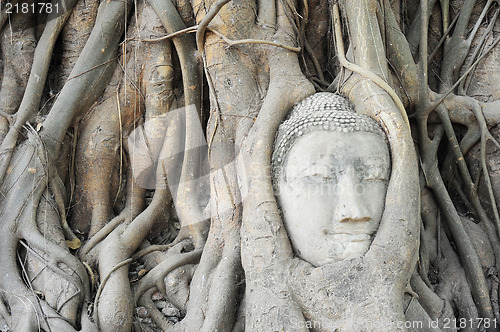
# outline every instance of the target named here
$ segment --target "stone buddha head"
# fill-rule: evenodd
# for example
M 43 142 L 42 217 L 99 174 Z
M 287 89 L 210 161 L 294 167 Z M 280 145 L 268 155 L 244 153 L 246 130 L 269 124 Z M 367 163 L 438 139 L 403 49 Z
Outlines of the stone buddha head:
M 282 211 L 284 224 L 296 256 L 316 266 L 347 259 L 363 256 L 368 250 L 381 221 L 390 172 L 390 159 L 389 148 L 385 134 L 377 122 L 368 116 L 356 113 L 348 100 L 339 95 L 331 93 L 317 93 L 296 104 L 278 130 L 272 158 L 273 172 L 273 182 L 277 199 Z

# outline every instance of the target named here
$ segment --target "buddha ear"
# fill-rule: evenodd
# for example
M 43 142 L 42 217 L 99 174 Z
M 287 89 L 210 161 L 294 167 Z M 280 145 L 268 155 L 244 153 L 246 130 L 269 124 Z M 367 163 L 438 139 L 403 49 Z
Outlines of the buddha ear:
M 406 281 L 413 271 L 418 255 L 420 219 L 420 191 L 417 161 L 413 143 L 409 132 L 405 126 L 398 125 L 398 121 L 389 114 L 383 113 L 379 115 L 386 129 L 391 149 L 392 161 L 392 169 L 386 196 L 385 206 L 381 222 L 378 230 L 370 248 L 365 257 L 381 262 L 381 267 L 396 275 L 398 279 Z

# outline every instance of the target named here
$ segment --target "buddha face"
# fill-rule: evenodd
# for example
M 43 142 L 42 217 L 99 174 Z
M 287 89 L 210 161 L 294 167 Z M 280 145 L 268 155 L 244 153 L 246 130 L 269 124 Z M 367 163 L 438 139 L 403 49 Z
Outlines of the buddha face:
M 318 130 L 309 133 L 299 138 L 288 152 L 281 172 L 277 181 L 277 198 L 283 212 L 284 222 L 296 255 L 316 266 L 364 255 L 368 250 L 382 216 L 390 170 L 390 157 L 387 142 L 378 134 L 363 131 L 351 132 L 325 131 Z

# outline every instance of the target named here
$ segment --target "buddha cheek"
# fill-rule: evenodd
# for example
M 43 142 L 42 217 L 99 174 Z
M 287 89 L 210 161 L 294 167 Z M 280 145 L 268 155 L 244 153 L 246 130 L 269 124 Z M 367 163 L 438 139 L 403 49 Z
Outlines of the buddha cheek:
M 385 204 L 385 199 L 387 187 L 385 182 L 366 183 L 362 199 L 367 203 L 367 207 L 370 213 L 369 231 L 371 235 L 378 229 L 382 216 Z
M 284 223 L 296 254 L 303 259 L 310 262 L 315 265 L 328 259 L 331 242 L 328 235 L 331 231 L 331 221 L 329 217 L 331 215 L 332 197 L 324 197 L 325 188 L 321 189 L 314 185 L 307 185 L 299 182 L 289 183 L 284 181 L 280 183 L 278 200 L 282 210 Z

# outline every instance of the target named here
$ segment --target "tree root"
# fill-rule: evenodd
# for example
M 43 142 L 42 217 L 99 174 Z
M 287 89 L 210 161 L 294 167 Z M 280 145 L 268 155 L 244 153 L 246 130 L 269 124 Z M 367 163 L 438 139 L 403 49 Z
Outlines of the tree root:
M 89 282 L 86 270 L 79 260 L 58 245 L 47 239 L 36 229 L 27 229 L 26 231 L 22 231 L 21 234 L 30 246 L 42 252 L 50 252 L 50 257 L 47 262 L 48 265 L 53 267 L 55 272 L 59 274 L 64 278 L 72 281 L 86 299 L 90 299 L 90 293 Z M 61 262 L 77 274 L 78 279 L 74 278 L 60 268 L 58 267 Z
M 500 295 L 499 286 L 498 271 L 495 271 L 497 275 L 493 274 L 492 276 L 491 285 L 491 292 L 490 296 L 492 303 L 493 310 L 498 321 L 499 318 L 500 320 L 500 304 L 499 306 Z
M 314 92 L 313 86 L 301 73 L 296 54 L 282 50 L 269 53 L 270 75 L 269 87 L 258 116 L 241 146 L 242 159 L 238 161 L 238 173 L 248 175 L 239 179 L 240 192 L 247 193 L 243 202 L 243 211 L 241 235 L 242 264 L 245 271 L 246 281 L 246 301 L 253 304 L 246 306 L 246 329 L 251 330 L 288 329 L 291 321 L 303 322 L 303 315 L 295 302 L 280 297 L 276 294 L 288 294 L 289 290 L 280 265 L 293 257 L 292 252 L 273 193 L 269 168 L 269 158 L 273 144 L 273 136 L 286 112 L 297 102 Z M 277 31 L 273 38 L 286 40 L 285 34 L 293 34 L 293 23 L 287 18 L 282 3 L 277 2 Z M 259 274 L 259 271 L 267 270 L 275 272 L 268 274 Z M 291 94 L 284 95 L 279 92 L 286 88 Z M 270 295 L 262 299 L 262 294 Z M 292 81 L 294 86 L 287 87 Z
M 335 20 L 335 32 L 336 38 L 337 52 L 341 65 L 347 69 L 369 79 L 387 92 L 391 97 L 395 103 L 398 107 L 405 122 L 410 130 L 410 125 L 408 117 L 404 106 L 399 97 L 393 89 L 383 79 L 373 72 L 367 69 L 348 61 L 345 57 L 345 52 L 343 47 L 343 43 L 341 34 L 340 19 L 338 4 L 335 4 L 333 8 L 333 12 Z
M 441 82 L 440 90 L 443 92 L 453 85 L 453 81 L 462 65 L 470 48 L 471 42 L 465 38 L 467 33 L 468 25 L 476 0 L 467 0 L 461 8 L 457 22 L 453 33 L 449 41 L 445 45 L 441 71 Z
M 32 15 L 22 14 L 20 13 L 16 15 L 11 15 L 10 25 L 9 29 L 2 30 L 1 37 L 1 48 L 3 59 L 20 59 L 9 65 L 4 65 L 0 91 L 0 109 L 5 120 L 0 118 L 0 147 L 9 129 L 15 122 L 15 116 L 13 115 L 19 107 L 27 84 L 30 69 L 33 61 L 36 41 Z M 2 13 L 6 12 L 2 7 Z M 15 43 L 11 42 L 16 39 Z
M 301 51 L 301 49 L 302 48 L 289 46 L 271 41 L 265 40 L 249 39 L 231 40 L 221 33 L 209 27 L 207 27 L 207 29 L 223 39 L 225 43 L 226 43 L 230 46 L 240 45 L 245 44 L 258 44 L 269 45 L 279 47 L 289 51 L 295 52 L 297 53 Z M 316 67 L 319 67 L 319 63 L 318 66 Z
M 472 55 L 465 66 L 466 69 L 472 67 L 472 64 L 478 53 L 485 48 L 487 39 L 491 34 L 499 13 L 500 13 L 500 9 L 496 9 L 495 13 L 490 22 L 483 33 Z M 476 23 L 473 31 L 468 38 L 468 41 L 471 43 L 483 19 L 494 0 L 488 0 L 488 1 L 483 10 L 480 17 Z M 471 73 L 468 78 L 462 81 L 458 87 L 458 93 L 461 95 L 466 95 L 466 91 L 467 91 L 470 84 L 470 80 L 472 77 Z
M 483 115 L 477 102 L 468 97 L 454 97 L 455 102 L 448 103 L 447 107 L 452 107 L 451 112 L 444 105 L 438 105 L 437 112 L 443 125 L 451 146 L 451 150 L 453 154 L 453 159 L 448 159 L 445 163 L 445 169 L 450 167 L 450 163 L 452 160 L 457 163 L 461 177 L 465 184 L 471 202 L 480 219 L 487 228 L 492 223 L 487 216 L 482 206 L 477 193 L 476 187 L 464 159 L 462 151 L 462 146 L 459 146 L 457 138 L 451 123 L 450 114 L 457 118 L 462 117 L 452 113 L 465 113 L 474 114 L 474 122 L 468 121 L 464 121 L 468 128 L 467 134 L 477 136 L 475 133 L 480 133 L 482 147 L 481 160 L 484 173 L 486 163 L 485 148 L 486 139 L 490 137 L 496 142 L 489 132 Z M 498 237 L 493 235 L 496 232 L 489 232 L 495 251 L 495 256 L 500 257 L 500 251 Z M 465 152 L 471 147 L 471 143 L 475 141 L 473 138 L 470 143 L 466 141 L 468 135 L 462 141 L 467 143 L 463 148 Z M 491 183 L 489 183 L 490 198 L 495 202 L 492 192 Z M 498 222 L 496 218 L 497 234 L 499 234 Z M 489 178 L 487 168 L 485 175 Z
M 60 47 L 59 51 L 61 54 L 61 69 L 54 73 L 56 77 L 54 84 L 55 86 L 50 87 L 55 91 L 60 91 L 60 90 L 66 82 L 76 62 L 88 39 L 95 24 L 97 11 L 99 4 L 99 0 L 78 0 L 67 22 L 64 26 L 60 34 Z
M 486 318 L 493 318 L 493 315 L 486 282 L 478 256 L 464 229 L 457 212 L 445 187 L 437 167 L 437 160 L 434 159 L 434 151 L 438 146 L 428 138 L 427 129 L 426 118 L 419 118 L 420 139 L 422 146 L 422 151 L 427 151 L 422 157 L 422 165 L 427 183 L 428 187 L 432 189 L 443 213 L 449 225 L 450 231 L 455 242 L 460 256 L 463 260 L 463 264 L 466 272 L 467 278 L 471 286 L 471 291 L 478 307 L 481 317 Z M 432 150 L 431 145 L 437 147 Z
M 184 155 L 178 187 L 170 186 L 177 213 L 182 226 L 187 226 L 198 248 L 204 247 L 205 239 L 203 233 L 196 227 L 189 226 L 205 220 L 200 208 L 198 190 L 196 186 L 199 182 L 202 157 L 199 152 L 199 148 L 205 145 L 200 119 L 201 109 L 201 89 L 202 73 L 201 62 L 196 56 L 196 42 L 190 35 L 180 35 L 172 38 L 181 64 L 184 91 L 185 109 L 185 128 L 182 135 L 185 139 L 184 144 Z M 158 16 L 169 35 L 186 28 L 183 22 L 171 1 L 165 1 L 149 0 L 149 3 Z M 208 20 L 205 26 L 201 22 L 198 27 L 197 38 L 199 31 L 208 25 Z M 199 53 L 204 51 L 198 48 Z M 167 171 L 167 176 L 171 175 Z
M 72 249 L 77 249 L 81 247 L 81 242 L 79 238 L 75 235 L 73 231 L 68 224 L 66 216 L 65 199 L 64 197 L 65 193 L 65 189 L 64 184 L 60 178 L 56 173 L 49 183 L 49 186 L 54 196 L 55 201 L 57 208 L 58 213 L 61 221 L 61 226 L 65 237 L 67 242 L 65 243 Z
M 156 324 L 164 331 L 169 331 L 173 327 L 173 323 L 168 321 L 160 312 L 154 303 L 151 299 L 152 294 L 155 292 L 155 288 L 152 288 L 147 291 L 141 297 L 138 303 L 146 308 L 149 315 Z
M 38 298 L 32 288 L 31 290 L 22 282 L 20 278 L 6 277 L 10 274 L 15 274 L 17 270 L 15 259 L 14 260 L 17 244 L 19 239 L 7 229 L 3 230 L 4 236 L 3 243 L 0 253 L 0 258 L 2 262 L 0 285 L 6 304 L 8 302 L 7 321 L 11 322 L 10 328 L 17 329 L 25 328 L 29 330 L 35 330 L 38 326 L 48 331 L 52 329 L 58 331 L 76 331 L 72 325 L 54 309 L 48 305 L 45 301 Z M 83 286 L 82 290 L 81 281 L 70 276 L 58 266 L 57 262 L 63 262 L 66 266 L 71 267 L 71 263 L 64 259 L 57 259 L 47 262 L 47 266 L 80 289 L 79 295 L 88 294 Z M 19 229 L 21 234 L 30 227 L 26 222 L 27 218 L 31 218 L 33 208 L 25 208 L 20 219 Z M 37 250 L 44 252 L 48 248 L 61 252 L 62 248 L 45 240 L 42 235 L 42 248 Z M 86 316 L 82 316 L 82 331 L 91 331 L 92 325 L 86 318 Z M 38 232 L 38 229 L 25 232 L 35 239 L 34 243 L 40 240 L 33 234 Z M 26 308 L 25 298 L 31 305 Z M 86 275 L 84 275 L 81 279 L 85 280 Z M 69 255 L 72 260 L 73 256 Z M 46 260 L 40 257 L 44 261 Z
M 217 0 L 212 6 L 209 11 L 205 16 L 200 22 L 196 33 L 196 45 L 199 52 L 203 54 L 205 52 L 204 49 L 205 32 L 209 24 L 222 8 L 226 4 L 231 0 Z
M 81 287 L 81 280 L 71 275 L 66 271 L 65 271 L 58 266 L 58 263 L 43 257 L 39 253 L 33 249 L 27 244 L 21 240 L 20 242 L 28 251 L 30 253 L 40 261 L 57 275 L 65 280 L 69 281 L 72 284 L 78 289 L 74 296 L 78 296 L 80 302 L 82 301 L 85 293 L 83 287 Z M 29 277 L 26 272 L 26 277 L 29 281 Z M 34 279 L 38 276 L 34 276 L 33 279 Z M 59 311 L 60 308 L 55 308 Z
M 144 197 L 145 189 L 135 185 L 132 175 L 131 169 L 128 173 L 127 188 L 127 197 L 125 207 L 119 214 L 110 221 L 87 241 L 79 251 L 78 256 L 84 261 L 95 263 L 96 259 L 95 255 L 90 252 L 95 248 L 113 231 L 122 223 L 129 223 L 139 215 L 143 209 L 144 203 Z
M 441 272 L 440 277 L 441 278 L 439 287 L 436 291 L 441 298 L 446 299 L 455 304 L 457 309 L 459 312 L 458 316 L 468 319 L 475 319 L 479 317 L 484 318 L 489 317 L 484 315 L 480 306 L 473 300 L 474 294 L 473 286 L 466 274 L 467 272 L 462 269 L 456 253 L 452 248 L 450 243 L 447 237 L 444 235 L 441 242 L 443 251 L 443 256 L 437 263 Z M 470 287 L 472 291 L 468 291 Z M 442 278 L 446 276 L 446 279 Z
M 165 202 L 168 196 L 166 189 L 156 189 L 152 203 L 128 225 L 122 224 L 107 236 L 103 241 L 99 249 L 99 271 L 101 276 L 105 276 L 96 296 L 94 308 L 94 317 L 99 318 L 99 323 L 104 330 L 112 330 L 117 322 L 112 318 L 118 310 L 124 310 L 119 313 L 123 320 L 123 326 L 130 326 L 132 323 L 132 314 L 131 309 L 133 304 L 128 277 L 127 270 L 123 268 L 133 260 L 129 256 L 137 249 L 151 229 L 155 222 L 157 217 L 162 214 L 165 207 Z M 116 296 L 117 292 L 120 296 Z
M 139 283 L 134 289 L 134 293 L 135 303 L 138 303 L 140 298 L 149 290 L 155 286 L 162 294 L 166 293 L 165 289 L 164 278 L 173 270 L 184 265 L 196 263 L 201 256 L 202 250 L 197 249 L 193 251 L 185 253 L 174 254 L 151 270 L 141 279 Z
M 390 256 L 391 276 L 402 277 L 391 284 L 402 292 L 415 264 L 418 238 L 417 159 L 413 157 L 413 142 L 407 132 L 409 124 L 403 104 L 392 87 L 386 52 L 408 98 L 407 109 L 418 108 L 413 117 L 417 122 L 425 179 L 435 195 L 448 225 L 442 231 L 439 216 L 430 222 L 423 215 L 420 252 L 420 276 L 415 274 L 411 284 L 420 296 L 419 303 L 432 320 L 454 317 L 450 305 L 456 305 L 456 318 L 493 318 L 499 311 L 497 271 L 492 271 L 485 277 L 473 245 L 445 185 L 450 183 L 477 214 L 494 248 L 497 267 L 500 263 L 500 214 L 495 210 L 495 225 L 488 219 L 476 193 L 482 173 L 492 204 L 496 205 L 486 161 L 486 144 L 489 139 L 500 148 L 487 129 L 499 121 L 498 103 L 477 103 L 472 98 L 453 95 L 455 88 L 465 93 L 476 65 L 500 40 L 488 48 L 484 45 L 498 16 L 488 9 L 496 0 L 489 0 L 470 33 L 467 29 L 476 0 L 465 0 L 462 12 L 449 24 L 450 0 L 441 0 L 444 36 L 431 56 L 427 57 L 427 26 L 435 0 L 421 2 L 420 15 L 406 38 L 391 8 L 401 2 L 368 0 L 361 2 L 369 12 L 354 12 L 364 6 L 344 2 L 350 26 L 351 63 L 344 54 L 337 1 L 328 1 L 333 11 L 331 27 L 324 20 L 308 31 L 309 9 L 325 11 L 327 0 L 298 1 L 148 0 L 134 5 L 129 1 L 101 2 L 98 14 L 85 15 L 85 2 L 72 15 L 92 18 L 84 23 L 66 24 L 61 50 L 73 52 L 51 59 L 55 42 L 70 13 L 49 17 L 35 52 L 25 58 L 32 65 L 30 78 L 20 77 L 19 87 L 28 86 L 21 101 L 3 99 L 11 94 L 3 87 L 23 70 L 4 61 L 9 54 L 3 47 L 3 74 L 0 104 L 18 105 L 0 110 L 0 125 L 10 129 L 4 141 L 0 132 L 0 314 L 12 330 L 93 331 L 132 330 L 134 304 L 143 304 L 159 327 L 171 331 L 204 331 L 227 330 L 246 319 L 246 330 L 288 329 L 309 319 L 306 301 L 323 302 L 302 289 L 291 288 L 289 263 L 294 257 L 270 184 L 269 158 L 277 125 L 292 105 L 315 91 L 326 89 L 324 62 L 337 66 L 334 54 L 328 60 L 305 34 L 334 27 L 342 69 L 335 82 L 354 101 L 357 110 L 375 117 L 388 133 L 396 171 L 391 185 L 409 197 L 395 208 L 397 197 L 388 195 L 384 218 L 370 252 L 361 261 Z M 102 127 L 100 118 L 92 130 L 116 131 L 112 147 L 87 160 L 96 166 L 81 183 L 69 180 L 76 189 L 85 181 L 96 190 L 88 211 L 97 210 L 88 240 L 79 251 L 79 260 L 71 254 L 65 243 L 76 249 L 79 241 L 65 218 L 69 204 L 72 218 L 78 214 L 79 197 L 66 199 L 64 180 L 66 132 L 106 90 L 96 109 L 118 118 Z M 145 209 L 146 191 L 132 173 L 133 161 L 128 165 L 125 137 L 144 118 L 143 136 L 151 156 L 154 135 L 159 134 L 159 160 L 151 159 L 153 202 Z M 443 65 L 441 90 L 450 85 L 463 62 L 462 53 L 473 52 L 463 74 L 449 91 L 438 96 L 427 87 L 428 64 L 443 42 L 448 62 Z M 157 224 L 173 221 L 172 199 L 181 225 L 176 238 L 169 245 L 146 245 Z M 150 296 L 156 289 L 170 297 L 170 303 L 186 311 L 186 317 L 174 325 L 158 311 Z M 169 250 L 152 255 L 156 264 L 144 263 L 150 271 L 131 290 L 127 265 L 155 250 Z M 210 223 L 202 211 L 200 182 L 206 158 L 210 165 Z M 479 140 L 481 170 L 474 181 L 462 156 Z M 95 283 L 92 268 L 98 268 L 102 279 L 95 298 L 94 325 L 85 314 L 92 293 L 87 272 Z M 166 131 L 147 122 L 182 106 L 186 116 L 173 119 Z M 47 296 L 50 285 L 39 286 L 51 274 L 55 283 L 67 284 L 66 293 L 54 301 Z M 210 104 L 208 158 L 198 152 L 206 148 L 202 127 L 208 114 L 202 106 Z M 487 16 L 493 18 L 474 51 L 469 45 Z M 439 279 L 429 277 L 439 266 L 439 272 L 460 274 L 457 279 Z M 83 42 L 66 45 L 79 27 L 92 34 L 79 36 Z M 450 148 L 445 160 L 441 159 L 442 139 L 446 133 Z M 420 44 L 420 72 L 411 57 Z M 468 130 L 461 141 L 454 124 L 463 124 Z M 127 33 L 120 56 L 116 51 L 127 24 Z M 73 169 L 82 168 L 81 155 L 71 161 Z M 89 138 L 73 130 L 75 144 Z M 179 271 L 194 268 L 176 284 Z M 154 42 L 144 51 L 136 40 Z M 119 194 L 127 183 L 125 208 Z M 36 112 L 40 113 L 35 130 L 30 126 Z M 177 6 L 193 6 L 182 16 Z M 344 81 L 343 72 L 347 69 L 356 72 Z M 161 24 L 168 35 L 148 40 L 148 35 L 163 35 Z M 195 250 L 185 249 L 186 238 L 194 244 Z M 338 276 L 334 270 L 318 269 L 330 276 Z M 28 133 L 26 142 L 19 143 L 19 134 Z M 0 12 L 0 27 L 7 19 L 4 11 Z M 125 167 L 130 169 L 127 180 L 122 182 Z M 78 305 L 74 318 L 66 312 Z M 407 230 L 398 241 L 392 235 Z M 195 17 L 200 24 L 186 28 Z M 172 151 L 185 153 L 172 159 Z M 309 271 L 309 267 L 298 266 L 297 271 Z M 40 110 L 40 100 L 50 97 Z M 175 299 L 176 285 L 183 287 Z M 367 31 L 375 34 L 370 39 L 363 35 Z M 386 246 L 391 240 L 402 246 Z M 58 75 L 68 80 L 55 83 Z M 105 176 L 114 172 L 113 183 Z M 185 265 L 200 260 L 199 266 Z M 70 74 L 77 53 L 81 53 Z M 127 15 L 134 7 L 137 15 Z M 453 255 L 450 266 L 443 265 Z M 67 0 L 53 0 L 62 5 Z M 451 41 L 445 41 L 452 30 Z M 53 94 L 54 83 L 59 93 Z
M 73 79 L 69 80 L 64 86 L 42 125 L 40 135 L 50 155 L 54 156 L 58 154 L 61 143 L 69 127 L 75 118 L 82 115 L 102 93 L 109 81 L 113 67 L 108 61 L 114 57 L 119 41 L 124 29 L 124 19 L 131 7 L 129 2 L 113 2 L 100 4 L 95 26 L 70 75 Z M 106 64 L 98 67 L 97 66 L 104 63 Z
M 62 0 L 58 0 L 57 2 L 61 8 L 67 8 L 68 11 L 59 16 L 54 12 L 49 15 L 47 23 L 35 50 L 30 74 L 22 101 L 16 116 L 16 120 L 14 124 L 9 130 L 0 147 L 0 154 L 2 157 L 0 160 L 0 184 L 3 180 L 12 156 L 12 153 L 17 142 L 19 133 L 24 125 L 34 113 L 38 109 L 45 83 L 56 40 L 60 32 L 71 13 L 72 8 L 76 5 L 77 0 L 71 0 L 62 4 Z

